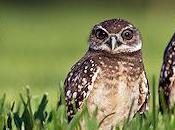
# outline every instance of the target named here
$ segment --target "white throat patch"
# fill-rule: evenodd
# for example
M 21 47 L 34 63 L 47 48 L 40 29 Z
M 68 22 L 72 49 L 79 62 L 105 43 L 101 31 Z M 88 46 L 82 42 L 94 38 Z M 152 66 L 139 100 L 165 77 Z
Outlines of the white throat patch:
M 117 53 L 126 52 L 135 52 L 139 50 L 141 50 L 142 46 L 142 44 L 141 39 L 138 44 L 130 46 L 123 44 L 115 49 L 113 53 Z

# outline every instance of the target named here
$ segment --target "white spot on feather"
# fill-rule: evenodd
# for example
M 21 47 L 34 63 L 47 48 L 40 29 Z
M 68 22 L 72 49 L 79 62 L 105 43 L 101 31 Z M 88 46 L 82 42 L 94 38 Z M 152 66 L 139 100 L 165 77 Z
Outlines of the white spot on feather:
M 90 71 L 93 71 L 93 68 L 90 68 Z
M 84 73 L 87 73 L 87 70 L 84 70 Z
M 93 63 L 95 62 L 91 59 L 90 62 Z
M 87 83 L 87 79 L 85 78 L 83 78 L 82 81 L 82 85 L 85 85 Z
M 77 92 L 74 92 L 73 94 L 73 98 L 76 98 L 77 96 Z
M 74 74 L 71 72 L 70 75 L 71 76 Z
M 71 95 L 71 90 L 68 90 L 66 94 L 67 97 L 70 97 Z

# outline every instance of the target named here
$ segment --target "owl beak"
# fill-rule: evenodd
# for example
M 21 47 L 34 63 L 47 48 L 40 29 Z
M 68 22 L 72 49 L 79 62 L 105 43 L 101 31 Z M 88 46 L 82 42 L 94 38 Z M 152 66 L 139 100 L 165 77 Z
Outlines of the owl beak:
M 113 51 L 114 50 L 122 44 L 118 39 L 117 36 L 111 36 L 107 42 L 106 43 L 111 50 Z
M 112 37 L 114 36 L 110 37 L 111 49 L 112 50 L 114 50 L 116 47 L 117 42 L 116 37 Z
M 117 38 L 116 36 L 111 36 L 107 42 L 106 45 L 107 43 L 108 47 L 110 47 L 111 50 L 116 50 L 114 49 L 118 46 L 117 43 L 118 45 Z

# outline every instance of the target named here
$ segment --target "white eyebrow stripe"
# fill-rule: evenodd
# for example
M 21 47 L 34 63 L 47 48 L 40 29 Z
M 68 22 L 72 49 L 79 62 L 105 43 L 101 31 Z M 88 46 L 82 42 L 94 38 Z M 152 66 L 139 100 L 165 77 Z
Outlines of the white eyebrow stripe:
M 133 30 L 134 30 L 133 27 L 129 27 L 131 26 L 127 27 L 129 26 L 126 27 L 122 29 L 121 30 L 119 33 L 123 32 L 123 31 L 128 29 Z
M 104 28 L 100 25 L 99 25 L 95 28 L 100 29 L 101 29 L 106 32 L 109 36 L 113 35 L 117 35 L 114 33 L 110 33 Z M 134 30 L 133 27 L 134 26 L 129 25 L 131 26 L 126 26 L 125 28 L 121 29 L 121 31 L 117 33 L 120 34 L 125 30 L 128 29 Z
M 102 29 L 104 31 L 109 35 L 111 34 L 104 28 L 100 25 L 99 24 L 96 28 L 98 29 Z

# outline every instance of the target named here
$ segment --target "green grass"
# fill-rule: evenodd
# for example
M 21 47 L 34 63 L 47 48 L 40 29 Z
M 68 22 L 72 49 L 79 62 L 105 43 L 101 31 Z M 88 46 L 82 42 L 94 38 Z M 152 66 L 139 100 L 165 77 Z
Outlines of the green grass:
M 79 111 L 71 121 L 72 122 L 68 123 L 66 112 L 66 108 L 65 104 L 63 91 L 62 87 L 59 87 L 59 91 L 57 101 L 53 107 L 48 106 L 49 99 L 45 93 L 42 98 L 38 99 L 34 99 L 31 93 L 29 88 L 26 88 L 25 94 L 20 94 L 20 100 L 16 101 L 14 100 L 10 102 L 10 103 L 6 101 L 6 95 L 4 94 L 0 99 L 0 129 L 3 130 L 9 129 L 10 130 L 19 130 L 23 129 L 28 130 L 98 130 L 100 125 L 96 118 L 98 108 L 92 115 L 88 113 L 88 109 L 85 104 L 81 112 Z M 147 112 L 143 114 L 145 115 L 136 114 L 134 118 L 130 122 L 127 118 L 122 125 L 114 127 L 117 130 L 121 129 L 124 130 L 162 130 L 166 129 L 167 130 L 171 130 L 175 128 L 175 121 L 174 114 L 167 113 L 162 115 L 158 110 L 158 107 L 155 95 L 156 88 L 155 77 L 153 77 L 153 82 L 152 86 L 153 94 L 152 108 Z M 80 126 L 80 123 L 83 119 L 85 122 L 85 128 Z

